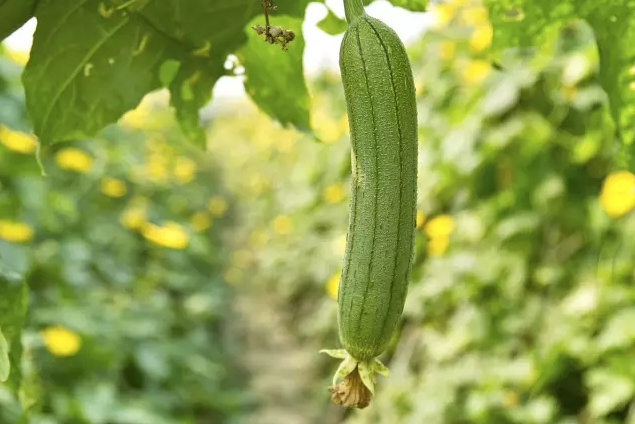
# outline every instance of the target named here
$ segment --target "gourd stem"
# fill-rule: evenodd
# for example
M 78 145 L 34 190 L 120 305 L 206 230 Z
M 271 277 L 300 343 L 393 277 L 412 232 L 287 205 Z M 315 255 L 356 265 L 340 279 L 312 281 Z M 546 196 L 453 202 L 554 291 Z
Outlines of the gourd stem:
M 365 13 L 364 6 L 362 0 L 344 0 L 345 15 L 348 23 L 350 23 L 361 16 Z

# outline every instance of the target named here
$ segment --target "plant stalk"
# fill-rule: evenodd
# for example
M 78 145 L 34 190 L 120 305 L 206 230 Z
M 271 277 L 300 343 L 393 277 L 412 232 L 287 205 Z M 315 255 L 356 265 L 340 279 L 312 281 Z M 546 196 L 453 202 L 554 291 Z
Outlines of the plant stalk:
M 365 14 L 364 6 L 362 0 L 344 0 L 345 16 L 348 23 L 350 23 Z

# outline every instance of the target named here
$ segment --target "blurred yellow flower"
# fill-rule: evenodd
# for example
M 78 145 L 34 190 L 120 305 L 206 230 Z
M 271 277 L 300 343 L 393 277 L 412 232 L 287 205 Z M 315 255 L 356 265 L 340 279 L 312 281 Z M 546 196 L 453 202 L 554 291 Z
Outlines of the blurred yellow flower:
M 197 170 L 196 163 L 192 159 L 185 157 L 177 157 L 175 167 L 174 174 L 178 181 L 184 184 L 189 182 L 193 180 Z
M 120 120 L 120 124 L 125 127 L 135 129 L 142 129 L 146 127 L 149 121 L 151 113 L 151 104 L 149 101 L 150 98 L 146 96 L 141 102 L 135 109 L 129 111 L 122 116 Z
M 626 171 L 619 171 L 611 174 L 606 178 L 603 184 L 600 196 L 600 204 L 603 210 L 610 216 L 614 218 L 620 217 L 632 210 L 635 206 L 635 175 Z
M 293 225 L 291 219 L 287 216 L 283 215 L 279 215 L 274 219 L 273 224 L 274 231 L 279 234 L 284 235 L 288 234 L 291 232 Z
M 424 231 L 428 237 L 433 238 L 444 236 L 449 236 L 454 229 L 454 220 L 450 215 L 444 214 L 435 217 L 429 220 L 424 227 Z
M 419 228 L 422 226 L 425 221 L 426 217 L 424 213 L 422 211 L 418 210 L 417 209 L 416 216 L 416 227 Z
M 165 182 L 168 178 L 168 161 L 167 156 L 157 152 L 154 152 L 149 155 L 148 161 L 146 165 L 146 174 L 149 180 L 156 183 L 160 183 Z
M 84 173 L 88 172 L 92 166 L 93 162 L 93 158 L 85 151 L 75 148 L 64 148 L 56 153 L 55 160 L 59 166 L 63 169 Z
M 145 205 L 136 205 L 125 210 L 122 214 L 120 218 L 120 223 L 127 228 L 135 230 L 140 229 L 147 221 L 147 217 Z
M 340 120 L 339 124 L 340 128 L 340 130 L 344 135 L 349 129 L 349 124 L 348 115 L 345 113 Z
M 415 92 L 416 96 L 420 96 L 422 94 L 425 87 L 424 83 L 420 80 L 416 80 L 418 81 L 415 81 Z
M 230 284 L 235 284 L 239 281 L 242 276 L 242 272 L 241 270 L 234 267 L 230 268 L 225 272 L 224 277 L 225 281 Z
M 34 153 L 37 147 L 37 142 L 34 136 L 21 132 L 12 130 L 4 126 L 0 125 L 0 143 L 11 150 L 25 154 Z
M 432 15 L 434 22 L 434 26 L 438 28 L 446 27 L 452 20 L 455 16 L 457 7 L 453 2 L 446 1 L 446 2 L 430 4 L 429 9 Z
M 339 272 L 335 274 L 327 281 L 326 286 L 326 291 L 329 296 L 337 301 L 338 293 L 340 276 Z
M 439 43 L 439 54 L 442 59 L 447 61 L 452 60 L 455 56 L 456 50 L 456 46 L 455 42 L 449 40 L 445 40 Z
M 219 196 L 214 196 L 209 200 L 208 204 L 208 208 L 210 212 L 213 216 L 219 216 L 223 215 L 227 208 L 227 202 L 223 197 Z
M 424 232 L 429 238 L 427 246 L 428 254 L 431 256 L 437 256 L 443 254 L 447 249 L 449 245 L 449 238 L 455 226 L 453 218 L 449 215 L 439 215 L 429 220 L 424 226 Z
M 10 242 L 27 242 L 32 238 L 34 231 L 32 227 L 25 223 L 7 220 L 0 220 L 0 238 Z
M 319 137 L 326 143 L 331 143 L 337 140 L 342 134 L 340 123 L 333 120 L 324 110 L 318 109 L 313 115 L 314 127 L 318 129 Z
M 203 231 L 208 229 L 211 225 L 211 219 L 206 212 L 198 212 L 194 214 L 190 217 L 190 222 L 193 228 L 197 231 Z
M 471 50 L 475 53 L 480 53 L 491 45 L 492 40 L 493 36 L 493 29 L 491 25 L 487 24 L 483 24 L 478 26 L 474 29 L 469 41 L 470 46 Z
M 81 339 L 78 334 L 62 326 L 51 326 L 44 329 L 41 334 L 43 338 L 46 347 L 53 355 L 65 357 L 75 355 L 79 350 L 81 346 Z
M 445 236 L 441 235 L 441 236 L 434 237 L 428 240 L 427 248 L 429 256 L 438 256 L 444 253 L 447 249 L 449 245 L 449 236 Z
M 158 245 L 169 248 L 178 249 L 182 249 L 186 248 L 189 242 L 188 235 L 181 225 L 175 222 L 170 221 L 161 226 L 149 223 L 142 227 L 142 235 L 148 240 Z
M 487 9 L 481 5 L 476 2 L 472 2 L 473 4 L 462 8 L 460 14 L 461 21 L 465 23 L 470 25 L 477 26 L 482 25 L 488 23 L 489 18 Z
M 345 193 L 344 189 L 343 184 L 339 183 L 335 183 L 328 186 L 324 189 L 323 193 L 323 197 L 326 203 L 334 204 L 342 201 L 345 197 Z
M 121 180 L 114 178 L 102 178 L 101 183 L 101 190 L 103 194 L 110 197 L 117 198 L 121 197 L 125 195 L 127 191 L 127 187 L 125 182 Z
M 477 84 L 481 82 L 490 74 L 491 70 L 491 66 L 487 61 L 483 60 L 470 60 L 465 64 L 460 67 L 461 75 L 465 83 L 470 84 Z

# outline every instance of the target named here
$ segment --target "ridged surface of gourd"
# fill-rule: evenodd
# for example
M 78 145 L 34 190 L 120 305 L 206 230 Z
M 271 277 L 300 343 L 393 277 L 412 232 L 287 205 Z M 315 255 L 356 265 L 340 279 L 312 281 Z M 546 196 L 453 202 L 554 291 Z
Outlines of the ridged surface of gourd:
M 365 14 L 350 23 L 343 39 L 340 52 L 340 67 L 347 105 L 351 137 L 353 178 L 351 185 L 350 214 L 346 248 L 338 296 L 340 338 L 346 350 L 357 360 L 369 360 L 381 354 L 387 347 L 404 306 L 412 260 L 416 214 L 417 144 L 417 117 L 415 91 L 411 67 L 404 46 L 394 31 L 381 21 Z

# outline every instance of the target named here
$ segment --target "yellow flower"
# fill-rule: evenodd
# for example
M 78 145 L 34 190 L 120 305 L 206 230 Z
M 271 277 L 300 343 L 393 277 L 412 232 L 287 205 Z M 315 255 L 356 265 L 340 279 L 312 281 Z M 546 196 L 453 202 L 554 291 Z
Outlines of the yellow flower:
M 416 227 L 419 228 L 422 226 L 425 221 L 426 217 L 424 213 L 422 211 L 418 210 L 416 214 Z
M 145 200 L 141 199 L 134 199 L 130 207 L 125 210 L 122 214 L 120 218 L 120 223 L 127 228 L 131 229 L 136 230 L 140 229 L 147 221 L 147 217 L 146 204 Z
M 162 226 L 149 223 L 143 226 L 142 231 L 143 236 L 150 241 L 158 245 L 169 248 L 178 249 L 182 249 L 186 248 L 189 242 L 188 235 L 180 224 L 171 221 L 166 223 Z
M 493 30 L 492 26 L 488 24 L 483 24 L 485 25 L 480 25 L 475 28 L 471 36 L 469 41 L 470 47 L 473 52 L 477 53 L 481 52 L 490 46 L 492 41 L 493 35 Z
M 149 101 L 148 102 L 149 97 L 145 97 L 139 105 L 133 110 L 128 111 L 127 113 L 123 115 L 120 121 L 121 125 L 128 128 L 135 129 L 142 129 L 147 126 L 151 113 L 151 105 Z
M 14 131 L 6 127 L 0 125 L 0 142 L 6 147 L 14 151 L 25 154 L 29 154 L 35 152 L 37 145 L 36 139 L 31 135 L 22 132 Z
M 487 61 L 481 60 L 469 60 L 468 63 L 462 66 L 460 71 L 463 79 L 467 84 L 477 84 L 481 82 L 490 74 L 491 70 L 491 66 Z
M 10 242 L 25 242 L 29 241 L 32 237 L 34 232 L 32 228 L 27 223 L 18 222 L 7 220 L 0 220 L 0 238 Z
M 626 171 L 620 171 L 610 174 L 604 181 L 600 196 L 600 204 L 603 210 L 611 217 L 616 218 L 625 214 L 635 207 L 635 175 Z
M 443 40 L 439 45 L 439 54 L 442 59 L 448 61 L 453 59 L 455 55 L 456 50 L 456 46 L 455 42 L 448 40 Z
M 58 165 L 63 169 L 84 173 L 88 172 L 92 165 L 93 159 L 89 154 L 82 150 L 75 148 L 66 148 L 56 152 L 55 159 Z
M 125 227 L 132 229 L 137 229 L 141 228 L 146 221 L 146 214 L 144 209 L 140 208 L 133 208 L 125 211 L 122 215 L 120 221 Z
M 487 23 L 489 18 L 487 10 L 484 6 L 478 4 L 474 4 L 469 6 L 462 8 L 460 15 L 463 22 L 470 25 L 477 26 Z
M 422 81 L 418 80 L 415 83 L 415 92 L 416 96 L 420 96 L 422 94 L 425 87 L 424 83 Z
M 431 238 L 436 238 L 444 236 L 446 237 L 450 235 L 454 229 L 454 222 L 453 218 L 449 215 L 440 215 L 433 218 L 428 221 L 424 228 L 425 233 Z
M 81 339 L 78 334 L 62 326 L 51 326 L 44 329 L 41 334 L 43 338 L 46 347 L 53 355 L 65 357 L 75 355 L 79 350 L 81 346 Z
M 125 195 L 127 191 L 126 183 L 124 181 L 114 178 L 102 178 L 101 183 L 101 190 L 105 195 L 110 197 L 117 198 L 121 197 Z
M 340 128 L 340 130 L 344 135 L 349 129 L 349 124 L 348 115 L 346 114 L 344 114 L 340 120 L 339 124 Z
M 451 2 L 445 2 L 441 3 L 437 3 L 430 5 L 429 9 L 432 14 L 434 21 L 434 26 L 438 28 L 446 27 L 450 23 L 454 17 L 456 12 L 456 5 Z
M 220 196 L 215 196 L 209 200 L 208 204 L 208 208 L 210 212 L 213 216 L 219 216 L 223 215 L 227 208 L 227 203 L 225 199 Z
M 330 118 L 328 114 L 321 110 L 319 110 L 315 112 L 313 118 L 314 123 L 314 127 L 319 129 L 319 134 L 321 139 L 326 143 L 331 143 L 337 140 L 342 134 L 341 125 L 340 127 L 339 123 Z
M 338 183 L 339 184 L 332 184 L 326 187 L 323 192 L 323 197 L 326 202 L 332 204 L 339 203 L 344 199 L 345 195 L 343 185 Z
M 185 157 L 177 157 L 175 166 L 174 173 L 178 181 L 185 184 L 193 180 L 196 173 L 196 163 L 192 159 Z
M 428 242 L 427 246 L 428 254 L 431 256 L 438 256 L 444 253 L 447 249 L 449 245 L 449 236 L 443 236 L 432 237 Z
M 292 229 L 293 225 L 291 220 L 288 216 L 280 215 L 274 219 L 273 224 L 274 229 L 278 234 L 285 235 L 290 233 Z
M 194 213 L 190 219 L 190 222 L 193 228 L 197 231 L 203 231 L 208 229 L 211 225 L 211 219 L 207 213 L 203 212 Z
M 146 174 L 150 181 L 157 183 L 165 182 L 168 177 L 168 173 L 167 168 L 168 162 L 167 157 L 159 153 L 151 153 L 149 157 L 148 161 L 146 165 Z
M 337 301 L 338 293 L 340 276 L 339 272 L 335 274 L 327 281 L 326 286 L 326 291 L 329 296 Z

